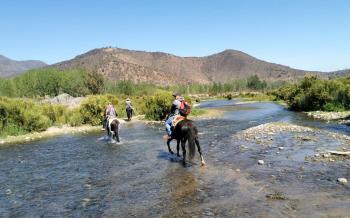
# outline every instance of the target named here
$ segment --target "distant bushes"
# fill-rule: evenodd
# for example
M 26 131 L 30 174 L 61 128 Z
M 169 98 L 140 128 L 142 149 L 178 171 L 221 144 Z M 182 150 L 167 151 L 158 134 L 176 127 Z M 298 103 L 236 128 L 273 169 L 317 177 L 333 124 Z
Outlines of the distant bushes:
M 331 80 L 326 80 L 318 79 L 315 75 L 306 77 L 298 83 L 285 86 L 272 93 L 279 99 L 284 100 L 292 110 L 301 111 L 326 110 L 324 111 L 335 111 L 350 110 L 350 78 L 342 78 Z
M 27 97 L 34 98 L 48 96 L 56 96 L 60 94 L 65 93 L 75 97 L 99 94 L 107 94 L 133 96 L 154 95 L 158 90 L 173 91 L 177 91 L 183 94 L 197 94 L 204 93 L 214 95 L 223 93 L 247 91 L 251 90 L 256 91 L 263 91 L 280 87 L 285 84 L 279 81 L 275 82 L 267 82 L 261 79 L 256 75 L 250 76 L 245 79 L 237 79 L 223 83 L 217 82 L 210 84 L 192 84 L 184 85 L 180 84 L 167 87 L 161 87 L 146 83 L 136 83 L 127 80 L 119 81 L 113 81 L 105 80 L 103 76 L 96 72 L 88 72 L 82 69 L 59 70 L 54 68 L 44 68 L 31 70 L 19 76 L 9 79 L 0 79 L 0 96 L 15 97 Z
M 72 96 L 84 96 L 90 94 L 98 94 L 104 92 L 104 80 L 102 75 L 92 72 L 87 72 L 84 70 L 68 70 L 62 71 L 51 68 L 41 69 L 31 70 L 19 76 L 9 79 L 0 79 L 0 95 L 11 97 L 30 97 L 56 96 L 62 93 L 66 93 Z

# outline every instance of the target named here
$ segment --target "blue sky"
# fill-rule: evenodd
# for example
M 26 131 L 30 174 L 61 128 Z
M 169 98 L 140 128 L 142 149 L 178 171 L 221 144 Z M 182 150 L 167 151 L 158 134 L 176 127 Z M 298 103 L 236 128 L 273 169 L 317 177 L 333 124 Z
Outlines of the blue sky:
M 37 0 L 30 1 L 2 0 L 0 7 L 0 54 L 17 60 L 32 59 L 40 59 L 50 64 L 72 58 L 91 49 L 106 46 L 116 46 L 122 48 L 151 51 L 162 51 L 181 56 L 204 56 L 228 49 L 237 49 L 263 60 L 281 64 L 300 69 L 329 71 L 350 68 L 350 1 L 342 0 L 232 0 L 165 0 L 85 1 L 63 0 L 59 1 Z

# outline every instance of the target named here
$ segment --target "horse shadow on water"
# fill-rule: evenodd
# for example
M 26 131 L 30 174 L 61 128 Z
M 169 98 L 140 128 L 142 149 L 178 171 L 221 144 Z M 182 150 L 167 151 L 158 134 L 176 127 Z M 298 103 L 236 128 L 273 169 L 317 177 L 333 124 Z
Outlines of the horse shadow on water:
M 171 161 L 174 161 L 179 162 L 180 154 L 180 145 L 181 143 L 182 155 L 182 163 L 185 168 L 187 166 L 186 157 L 187 153 L 186 148 L 186 144 L 188 144 L 188 149 L 189 151 L 188 156 L 190 161 L 194 158 L 196 150 L 196 146 L 198 152 L 200 156 L 201 164 L 201 166 L 205 166 L 205 162 L 203 157 L 202 154 L 201 149 L 198 138 L 198 131 L 192 120 L 185 119 L 185 120 L 180 121 L 176 126 L 172 134 L 172 138 L 167 140 L 167 144 L 169 153 L 174 156 L 174 152 L 171 150 L 170 146 L 170 142 L 174 139 L 176 140 L 177 144 L 177 155 L 176 153 L 177 158 L 175 159 L 171 157 L 170 158 Z M 165 156 L 164 155 L 164 154 L 160 154 L 159 157 Z

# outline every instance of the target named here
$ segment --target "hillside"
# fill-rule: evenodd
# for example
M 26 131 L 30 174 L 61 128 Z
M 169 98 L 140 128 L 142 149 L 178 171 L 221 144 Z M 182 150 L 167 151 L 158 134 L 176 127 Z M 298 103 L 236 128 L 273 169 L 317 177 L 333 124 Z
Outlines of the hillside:
M 135 82 L 149 82 L 164 85 L 179 83 L 183 84 L 190 83 L 200 83 L 223 82 L 246 77 L 255 74 L 264 79 L 269 80 L 294 80 L 305 75 L 308 72 L 260 60 L 242 52 L 234 50 L 226 50 L 222 52 L 208 56 L 202 57 L 181 57 L 166 53 L 160 52 L 154 52 L 136 51 L 117 48 L 102 48 L 100 49 L 95 49 L 69 60 L 52 65 L 52 67 L 56 67 L 60 69 L 81 68 L 99 72 L 112 80 L 131 80 Z
M 12 60 L 4 56 L 0 55 L 0 77 L 9 77 L 18 75 L 25 72 L 25 71 L 36 68 L 39 68 L 47 65 L 47 64 L 41 61 L 33 60 L 22 61 L 18 61 Z

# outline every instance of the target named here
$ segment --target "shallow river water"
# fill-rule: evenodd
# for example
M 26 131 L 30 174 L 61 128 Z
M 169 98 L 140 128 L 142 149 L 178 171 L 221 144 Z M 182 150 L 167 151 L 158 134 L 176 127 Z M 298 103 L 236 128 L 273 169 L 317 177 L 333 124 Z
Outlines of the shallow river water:
M 195 122 L 198 127 L 200 140 L 207 166 L 202 168 L 197 154 L 188 168 L 182 167 L 180 158 L 169 154 L 163 139 L 164 127 L 136 122 L 123 124 L 121 130 L 121 144 L 110 144 L 103 140 L 104 133 L 100 132 L 76 135 L 66 135 L 34 142 L 0 147 L 0 217 L 125 217 L 129 216 L 144 217 L 196 217 L 287 217 L 350 216 L 350 185 L 339 185 L 336 180 L 340 177 L 350 178 L 350 159 L 329 163 L 305 160 L 306 155 L 314 155 L 317 149 L 336 148 L 350 146 L 321 132 L 332 132 L 350 135 L 350 126 L 308 120 L 304 115 L 286 110 L 282 106 L 272 103 L 236 104 L 236 101 L 208 101 L 201 104 L 202 108 L 213 108 L 225 111 L 224 115 L 218 118 L 197 120 Z M 271 137 L 269 146 L 262 145 L 242 140 L 235 136 L 243 130 L 265 123 L 278 121 L 317 128 L 323 131 L 308 132 L 303 135 L 286 132 Z M 265 165 L 257 165 L 258 159 L 265 160 Z M 299 140 L 306 135 L 313 140 Z M 277 146 L 283 146 L 284 150 L 278 151 Z M 171 147 L 175 151 L 175 141 Z M 242 150 L 242 143 L 247 149 Z

